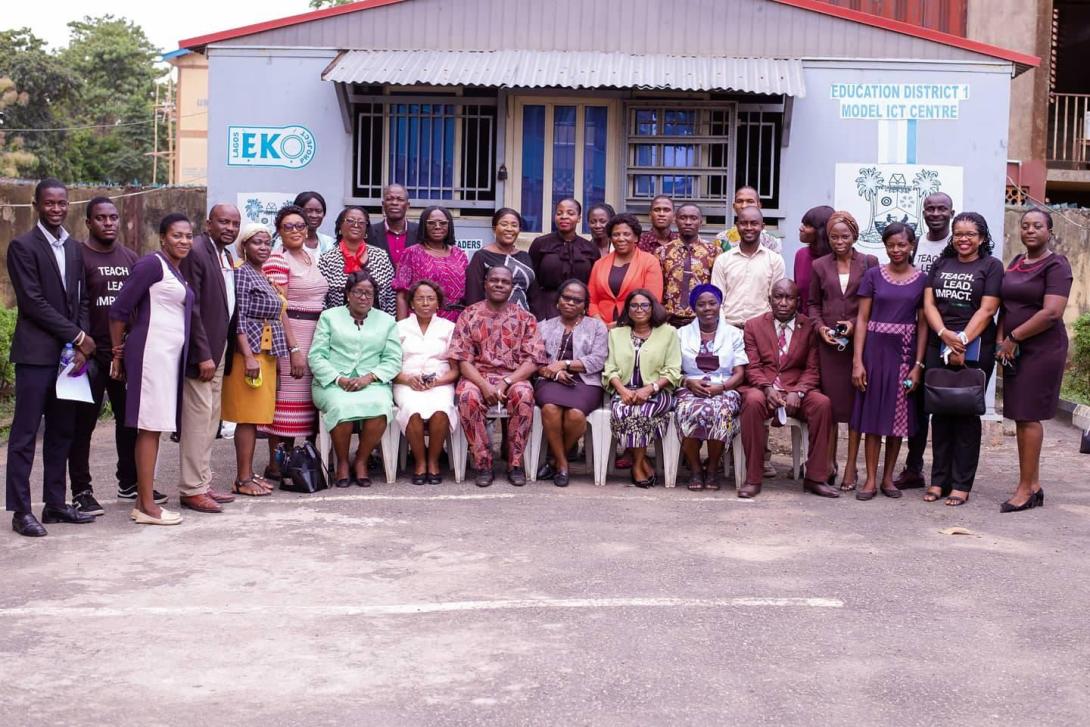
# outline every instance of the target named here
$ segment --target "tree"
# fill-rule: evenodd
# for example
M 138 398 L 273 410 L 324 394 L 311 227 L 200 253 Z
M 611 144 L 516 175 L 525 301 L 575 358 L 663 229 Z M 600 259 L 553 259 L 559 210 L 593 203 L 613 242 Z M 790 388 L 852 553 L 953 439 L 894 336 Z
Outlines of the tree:
M 23 150 L 36 158 L 35 162 L 25 166 L 20 165 L 20 173 L 33 177 L 56 176 L 64 178 L 70 177 L 64 152 L 67 136 L 64 132 L 39 130 L 66 126 L 65 111 L 76 97 L 81 82 L 57 57 L 46 50 L 44 41 L 36 36 L 27 28 L 9 30 L 0 31 L 0 75 L 10 80 L 21 96 L 26 93 L 26 103 L 11 104 L 0 112 L 0 129 L 24 129 L 37 130 L 17 132 L 17 136 L 23 139 Z
M 16 135 L 9 136 L 5 131 L 0 130 L 0 176 L 17 177 L 24 170 L 35 164 L 37 160 L 33 154 L 25 151 L 23 137 Z M 13 81 L 6 77 L 0 77 L 0 119 L 9 107 L 26 107 L 29 102 L 29 95 L 25 91 L 20 92 Z
M 150 181 L 153 160 L 148 154 L 152 150 L 152 119 L 156 79 L 164 73 L 155 66 L 160 52 L 147 38 L 142 29 L 130 21 L 107 14 L 98 18 L 86 17 L 68 24 L 71 33 L 69 45 L 59 53 L 59 60 L 81 80 L 76 102 L 69 107 L 69 126 L 95 127 L 76 129 L 70 132 L 67 157 L 71 178 L 80 181 L 102 181 L 118 183 Z

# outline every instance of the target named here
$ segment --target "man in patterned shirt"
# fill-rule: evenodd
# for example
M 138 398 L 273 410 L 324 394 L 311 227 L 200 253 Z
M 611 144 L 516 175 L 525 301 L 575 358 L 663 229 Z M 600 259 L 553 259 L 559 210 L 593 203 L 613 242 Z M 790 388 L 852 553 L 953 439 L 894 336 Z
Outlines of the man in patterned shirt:
M 703 223 L 702 209 L 694 203 L 686 203 L 678 207 L 675 216 L 679 238 L 669 242 L 659 248 L 658 255 L 662 270 L 664 284 L 662 302 L 669 316 L 669 323 L 678 328 L 688 324 L 696 317 L 689 304 L 690 291 L 702 284 L 710 282 L 713 265 L 720 250 L 719 245 L 699 237 L 699 231 Z
M 733 202 L 734 215 L 736 219 L 743 208 L 750 207 L 761 208 L 759 193 L 754 187 L 746 185 L 736 189 Z M 737 225 L 716 235 L 716 239 L 724 253 L 739 245 L 741 238 Z M 761 230 L 760 245 L 782 255 L 782 244 L 779 239 L 770 234 L 765 230 Z

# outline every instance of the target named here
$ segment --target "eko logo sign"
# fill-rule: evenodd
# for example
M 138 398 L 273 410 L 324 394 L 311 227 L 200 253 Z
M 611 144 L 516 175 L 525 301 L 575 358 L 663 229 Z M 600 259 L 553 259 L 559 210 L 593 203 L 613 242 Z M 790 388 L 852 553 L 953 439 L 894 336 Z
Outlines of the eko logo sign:
M 314 135 L 306 127 L 296 125 L 277 127 L 249 126 L 228 126 L 228 156 L 227 165 L 232 166 L 272 166 L 298 169 L 306 166 L 313 159 L 316 149 L 316 141 Z

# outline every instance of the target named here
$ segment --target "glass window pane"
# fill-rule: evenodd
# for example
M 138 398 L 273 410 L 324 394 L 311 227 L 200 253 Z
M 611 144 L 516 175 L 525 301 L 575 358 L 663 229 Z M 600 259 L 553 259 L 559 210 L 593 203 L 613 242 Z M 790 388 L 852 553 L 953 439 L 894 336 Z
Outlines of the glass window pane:
M 635 134 L 642 136 L 653 136 L 658 134 L 657 123 L 658 111 L 655 109 L 637 109 L 635 112 Z
M 684 168 L 691 167 L 696 165 L 697 149 L 695 145 L 667 145 L 663 147 L 663 166 Z
M 696 111 L 688 111 L 666 110 L 664 114 L 664 127 L 663 134 L 669 136 L 691 136 L 696 134 Z
M 527 231 L 542 231 L 542 210 L 544 182 L 545 105 L 527 105 L 523 109 L 522 148 L 521 211 Z
M 647 174 L 640 174 L 633 177 L 633 197 L 652 198 L 655 194 L 655 176 Z
M 608 109 L 604 107 L 588 106 L 584 108 L 584 142 L 583 195 L 582 204 L 585 215 L 590 206 L 604 201 L 606 192 L 606 162 Z
M 657 145 L 651 144 L 638 144 L 634 146 L 634 155 L 633 166 L 640 167 L 657 166 Z
M 680 176 L 664 175 L 662 178 L 662 193 L 673 197 L 690 198 L 694 198 L 695 182 L 695 177 L 691 176 Z
M 553 169 L 551 205 L 549 212 L 551 221 L 551 211 L 561 199 L 574 196 L 575 186 L 575 154 L 576 114 L 577 110 L 575 106 L 555 106 L 553 126 Z

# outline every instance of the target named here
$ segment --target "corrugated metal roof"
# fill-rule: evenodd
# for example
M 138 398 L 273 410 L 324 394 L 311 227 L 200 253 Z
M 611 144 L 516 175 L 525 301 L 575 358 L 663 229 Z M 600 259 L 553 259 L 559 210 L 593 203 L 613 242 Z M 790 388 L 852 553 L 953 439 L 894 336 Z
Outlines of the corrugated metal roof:
M 457 85 L 518 88 L 627 88 L 687 91 L 735 91 L 804 97 L 805 89 L 802 62 L 797 59 L 731 58 L 696 56 L 644 55 L 604 52 L 507 50 L 487 51 L 355 50 L 343 53 L 322 75 L 325 80 L 348 83 L 414 85 Z

